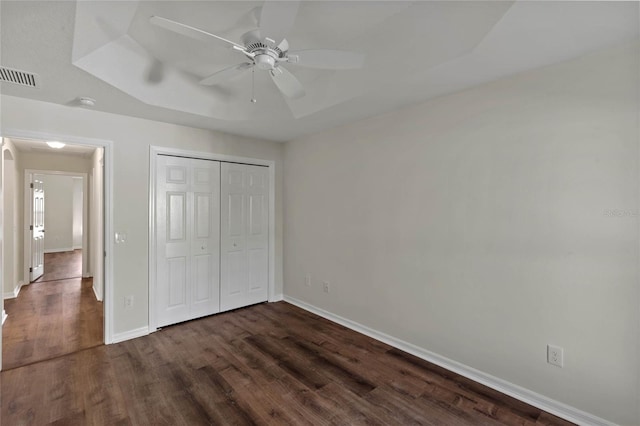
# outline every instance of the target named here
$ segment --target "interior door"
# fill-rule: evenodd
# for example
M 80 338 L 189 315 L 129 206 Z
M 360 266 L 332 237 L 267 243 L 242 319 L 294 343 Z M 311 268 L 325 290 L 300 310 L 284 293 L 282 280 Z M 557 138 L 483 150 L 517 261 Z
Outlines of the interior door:
M 33 175 L 31 186 L 31 224 L 30 228 L 31 232 L 31 254 L 30 281 L 33 282 L 44 274 L 44 236 L 45 232 L 44 225 L 45 201 L 45 197 L 43 181 L 36 176 L 38 175 Z
M 219 274 L 220 162 L 192 159 L 160 155 L 157 162 L 156 208 L 157 256 L 156 265 L 158 326 L 163 326 L 219 312 Z
M 268 297 L 268 167 L 229 163 L 221 163 L 221 284 L 220 309 L 224 311 L 266 301 Z

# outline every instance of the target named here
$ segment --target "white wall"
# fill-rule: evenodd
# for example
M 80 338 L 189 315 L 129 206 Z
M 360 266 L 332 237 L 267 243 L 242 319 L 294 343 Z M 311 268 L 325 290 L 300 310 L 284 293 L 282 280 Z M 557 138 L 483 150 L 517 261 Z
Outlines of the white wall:
M 73 173 L 89 173 L 92 163 L 90 158 L 81 157 L 76 155 L 69 155 L 52 151 L 51 153 L 31 152 L 21 152 L 21 170 L 27 169 L 47 171 L 53 171 Z M 1 114 L 6 115 L 4 109 Z
M 79 137 L 111 140 L 114 144 L 114 179 L 113 194 L 114 232 L 127 233 L 127 242 L 114 246 L 114 333 L 120 333 L 148 326 L 148 206 L 149 146 L 153 145 L 199 151 L 249 157 L 275 161 L 276 177 L 276 229 L 275 236 L 276 266 L 275 277 L 277 295 L 282 291 L 282 144 L 234 136 L 217 132 L 191 128 L 84 109 L 63 106 L 4 95 L 1 99 L 2 107 L 0 126 L 4 129 L 24 129 L 32 131 Z M 133 295 L 135 302 L 134 309 L 125 310 L 123 301 L 124 295 Z
M 73 216 L 72 221 L 73 243 L 73 249 L 82 249 L 83 239 L 83 179 L 80 177 L 73 177 Z
M 15 225 L 15 218 L 14 199 L 16 191 L 15 164 L 10 149 L 2 150 L 4 163 L 2 184 L 3 186 L 3 220 L 5 221 L 3 229 L 3 280 L 5 297 L 14 297 L 17 286 L 15 266 L 15 235 L 14 231 Z
M 20 241 L 19 213 L 16 201 L 19 190 L 17 186 L 19 180 L 18 175 L 19 163 L 19 154 L 10 140 L 5 139 L 2 149 L 2 160 L 4 165 L 3 172 L 3 190 L 4 194 L 3 209 L 4 213 L 3 268 L 3 287 L 4 297 L 15 297 L 20 285 L 21 278 L 19 273 Z
M 72 250 L 73 244 L 73 177 L 62 175 L 36 175 L 36 178 L 43 181 L 45 197 L 45 253 L 68 251 Z
M 638 198 L 639 86 L 638 45 L 633 45 L 580 58 L 287 143 L 285 150 L 285 294 L 599 417 L 625 425 L 639 424 L 639 369 Z M 562 345 L 565 355 L 564 369 L 546 364 L 546 344 Z M 321 290 L 324 280 L 332 285 L 328 295 Z M 312 287 L 305 286 L 306 273 L 313 274 Z

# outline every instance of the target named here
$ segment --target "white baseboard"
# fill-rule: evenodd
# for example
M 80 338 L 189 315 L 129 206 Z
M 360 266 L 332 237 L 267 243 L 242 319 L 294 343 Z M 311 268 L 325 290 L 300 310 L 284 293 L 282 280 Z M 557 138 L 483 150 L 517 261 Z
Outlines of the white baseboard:
M 269 300 L 269 302 L 274 302 L 283 301 L 284 299 L 284 295 L 281 293 L 279 294 L 274 295 L 273 299 Z
M 73 246 L 73 250 L 80 250 L 82 249 L 82 245 L 78 246 Z
M 46 249 L 44 251 L 45 254 L 51 253 L 64 252 L 69 252 L 74 250 L 73 248 L 69 247 L 65 248 L 62 248 Z
M 145 336 L 149 334 L 149 330 L 148 326 L 144 326 L 139 328 L 120 333 L 117 333 L 112 336 L 112 343 L 117 343 L 136 338 Z
M 12 292 L 7 292 L 3 294 L 3 298 L 6 299 L 10 299 L 17 298 L 22 286 L 25 284 L 21 281 L 17 285 Z
M 285 295 L 284 300 L 289 303 L 353 330 L 413 355 L 489 387 L 538 408 L 579 425 L 604 426 L 615 426 L 615 424 L 606 420 L 568 405 L 483 372 L 386 334 L 319 308 L 298 299 Z
M 8 316 L 3 308 L 2 315 L 2 322 L 1 324 L 3 325 Z
M 96 285 L 92 286 L 93 291 L 96 298 L 96 300 L 101 302 L 102 301 L 101 297 L 99 297 L 98 293 L 95 287 L 95 286 Z

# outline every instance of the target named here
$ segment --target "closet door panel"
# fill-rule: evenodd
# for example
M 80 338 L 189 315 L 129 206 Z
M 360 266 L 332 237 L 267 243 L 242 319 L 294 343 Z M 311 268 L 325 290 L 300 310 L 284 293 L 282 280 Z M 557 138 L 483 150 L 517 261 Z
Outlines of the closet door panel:
M 265 301 L 268 296 L 268 169 L 264 167 L 229 163 L 221 163 L 221 172 L 222 225 L 221 234 L 221 311 L 233 309 Z
M 156 281 L 157 293 L 156 300 L 157 326 L 163 326 L 219 312 L 219 243 L 220 239 L 219 224 L 219 201 L 220 173 L 219 162 L 164 156 L 159 156 L 157 161 L 156 204 Z
M 158 325 L 162 326 L 184 321 L 190 318 L 189 294 L 190 288 L 190 258 L 189 235 L 190 198 L 188 179 L 188 162 L 183 159 L 168 157 L 159 157 L 157 165 L 156 206 L 156 230 L 157 300 L 156 305 L 158 317 Z
M 192 257 L 192 277 L 191 310 L 193 318 L 209 315 L 219 312 L 219 270 L 220 249 L 220 162 L 204 160 L 191 160 L 193 175 L 193 191 L 194 205 L 193 228 L 191 249 Z
M 172 309 L 187 307 L 187 287 L 188 283 L 187 272 L 187 257 L 173 257 L 167 259 L 167 275 L 169 284 L 168 291 L 167 308 Z

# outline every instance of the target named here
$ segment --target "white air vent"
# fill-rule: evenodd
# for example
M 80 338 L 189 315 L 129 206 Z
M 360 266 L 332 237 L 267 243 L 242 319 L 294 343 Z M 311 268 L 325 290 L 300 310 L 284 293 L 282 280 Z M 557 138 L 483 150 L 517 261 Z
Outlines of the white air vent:
M 38 75 L 36 74 L 23 71 L 0 66 L 0 82 L 6 82 L 34 88 L 40 88 L 40 80 Z

